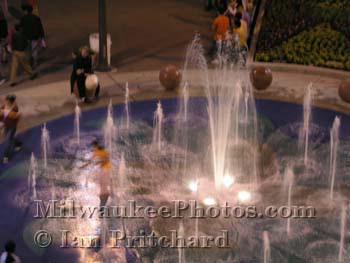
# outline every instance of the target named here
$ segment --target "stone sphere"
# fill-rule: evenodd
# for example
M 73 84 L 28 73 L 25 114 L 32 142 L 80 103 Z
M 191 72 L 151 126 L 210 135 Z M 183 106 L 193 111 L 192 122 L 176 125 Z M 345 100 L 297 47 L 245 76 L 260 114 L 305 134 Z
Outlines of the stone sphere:
M 262 66 L 256 66 L 258 67 L 254 67 L 251 72 L 250 75 L 251 82 L 255 89 L 260 90 L 264 90 L 268 88 L 271 85 L 273 78 L 271 70 Z
M 95 95 L 96 88 L 98 87 L 99 83 L 99 81 L 97 75 L 93 74 L 89 75 L 88 75 L 85 81 L 85 85 L 86 89 L 85 91 L 86 95 L 87 98 L 92 99 Z
M 173 65 L 169 65 L 160 71 L 159 78 L 159 80 L 162 86 L 167 90 L 174 90 L 178 88 L 180 84 L 181 80 L 181 74 L 179 70 L 176 66 Z
M 344 80 L 340 83 L 338 91 L 340 98 L 344 101 L 348 103 L 350 103 L 350 79 L 345 79 L 347 80 Z

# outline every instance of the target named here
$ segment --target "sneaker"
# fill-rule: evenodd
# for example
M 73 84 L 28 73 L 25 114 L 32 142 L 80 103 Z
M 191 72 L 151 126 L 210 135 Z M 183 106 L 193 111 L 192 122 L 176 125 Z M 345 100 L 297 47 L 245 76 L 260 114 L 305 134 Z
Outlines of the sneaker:
M 9 160 L 9 158 L 8 157 L 4 157 L 3 160 L 3 164 L 8 164 Z
M 38 73 L 34 73 L 30 78 L 30 80 L 33 80 L 37 78 L 38 77 Z
M 3 77 L 0 81 L 0 85 L 4 84 L 6 81 L 5 77 L 4 79 Z

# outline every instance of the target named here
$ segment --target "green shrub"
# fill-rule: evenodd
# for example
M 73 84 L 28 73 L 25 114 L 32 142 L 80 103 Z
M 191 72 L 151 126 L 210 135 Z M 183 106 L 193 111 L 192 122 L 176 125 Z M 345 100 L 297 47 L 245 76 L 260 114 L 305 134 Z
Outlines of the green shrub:
M 256 58 L 257 60 L 266 62 L 271 61 L 275 61 L 308 65 L 323 66 L 338 69 L 348 69 L 350 61 L 350 43 L 343 34 L 332 29 L 329 24 L 322 24 L 291 38 L 280 46 L 269 50 L 270 51 L 261 52 L 257 53 Z
M 278 61 L 308 65 L 313 64 L 313 65 L 345 69 L 349 69 L 349 60 L 350 20 L 350 0 L 268 0 L 266 5 L 265 16 L 260 34 L 256 52 L 256 60 L 265 62 L 274 61 Z

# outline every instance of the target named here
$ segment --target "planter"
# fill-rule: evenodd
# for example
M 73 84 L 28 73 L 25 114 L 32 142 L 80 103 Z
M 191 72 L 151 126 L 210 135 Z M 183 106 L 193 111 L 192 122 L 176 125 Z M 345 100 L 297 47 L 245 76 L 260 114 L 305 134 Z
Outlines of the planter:
M 253 68 L 250 74 L 250 79 L 252 84 L 255 89 L 260 90 L 264 90 L 268 88 L 271 85 L 273 78 L 271 70 L 262 66 L 258 66 L 254 68 Z
M 170 91 L 176 90 L 179 86 L 181 82 L 181 74 L 178 68 L 174 65 L 169 65 L 160 71 L 159 78 L 159 80 L 162 86 L 167 90 L 172 90 Z
M 345 79 L 347 80 L 344 80 L 340 83 L 338 91 L 340 98 L 344 101 L 348 103 L 350 103 L 350 79 Z

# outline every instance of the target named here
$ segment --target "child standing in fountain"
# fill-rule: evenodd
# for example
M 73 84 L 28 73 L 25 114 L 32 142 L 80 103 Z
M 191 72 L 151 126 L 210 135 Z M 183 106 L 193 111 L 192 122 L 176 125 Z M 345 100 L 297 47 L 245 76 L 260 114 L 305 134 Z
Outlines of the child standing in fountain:
M 3 159 L 3 163 L 6 164 L 12 156 L 14 151 L 20 151 L 22 144 L 16 137 L 17 126 L 20 118 L 20 114 L 19 109 L 16 102 L 16 95 L 7 95 L 5 101 L 5 105 L 0 108 L 0 121 L 2 121 L 4 125 L 5 143 L 5 150 Z
M 92 145 L 93 145 L 93 156 L 94 162 L 98 165 L 100 169 L 99 173 L 100 193 L 100 207 L 105 206 L 108 200 L 110 193 L 108 187 L 110 182 L 109 173 L 110 167 L 111 169 L 110 158 L 108 152 L 96 141 L 94 141 Z

